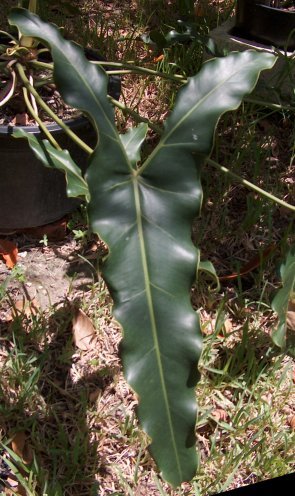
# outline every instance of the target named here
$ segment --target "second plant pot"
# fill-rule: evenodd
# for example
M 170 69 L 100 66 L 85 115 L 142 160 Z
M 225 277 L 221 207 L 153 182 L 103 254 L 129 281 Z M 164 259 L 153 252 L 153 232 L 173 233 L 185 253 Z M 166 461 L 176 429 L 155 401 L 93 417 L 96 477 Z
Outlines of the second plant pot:
M 271 2 L 265 2 L 257 0 L 237 0 L 236 15 L 236 22 L 234 27 L 231 32 L 234 35 L 244 38 L 280 48 L 292 52 L 295 48 L 295 11 L 285 9 L 281 7 L 276 8 L 268 5 Z

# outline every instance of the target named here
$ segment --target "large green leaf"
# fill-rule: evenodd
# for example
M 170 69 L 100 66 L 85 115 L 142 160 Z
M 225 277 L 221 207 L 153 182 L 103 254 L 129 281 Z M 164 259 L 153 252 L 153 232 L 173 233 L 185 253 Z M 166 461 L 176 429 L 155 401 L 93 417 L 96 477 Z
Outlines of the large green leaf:
M 195 386 L 198 377 L 197 362 L 201 352 L 201 341 L 198 318 L 190 303 L 190 288 L 195 277 L 197 254 L 191 240 L 191 224 L 201 205 L 202 193 L 200 182 L 200 169 L 211 150 L 216 123 L 222 113 L 239 105 L 244 94 L 253 89 L 261 69 L 270 68 L 276 59 L 271 55 L 253 52 L 235 53 L 224 59 L 207 62 L 199 75 L 192 78 L 180 92 L 173 112 L 167 121 L 164 132 L 159 144 L 138 170 L 133 159 L 118 134 L 114 122 L 114 113 L 107 99 L 107 78 L 100 68 L 87 62 L 80 48 L 64 40 L 55 26 L 44 24 L 37 17 L 16 9 L 11 17 L 11 22 L 19 26 L 23 34 L 36 36 L 51 47 L 55 66 L 54 77 L 66 103 L 87 112 L 99 133 L 99 143 L 91 157 L 86 177 L 91 195 L 89 213 L 92 229 L 102 237 L 109 247 L 110 253 L 103 267 L 103 274 L 114 301 L 114 314 L 123 327 L 124 335 L 121 345 L 121 351 L 125 376 L 139 398 L 138 414 L 141 424 L 151 439 L 150 449 L 165 479 L 175 486 L 193 477 L 197 466 L 194 430 L 196 413 Z M 140 144 L 139 138 L 136 142 L 136 158 Z
M 287 254 L 285 261 L 281 264 L 280 271 L 282 282 L 282 288 L 278 291 L 273 300 L 271 305 L 273 310 L 278 314 L 278 324 L 272 333 L 272 339 L 277 346 L 284 348 L 286 343 L 287 318 L 289 302 L 294 299 L 295 287 L 295 248 L 293 246 Z

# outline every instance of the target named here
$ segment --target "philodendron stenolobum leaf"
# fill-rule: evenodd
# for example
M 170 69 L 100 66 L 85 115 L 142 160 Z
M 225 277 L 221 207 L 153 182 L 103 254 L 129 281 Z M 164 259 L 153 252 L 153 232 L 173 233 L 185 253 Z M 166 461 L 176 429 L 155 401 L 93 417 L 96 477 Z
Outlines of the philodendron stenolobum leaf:
M 142 427 L 151 439 L 150 450 L 165 479 L 174 486 L 193 477 L 197 466 L 197 460 L 194 431 L 196 416 L 195 386 L 198 378 L 197 364 L 201 351 L 201 339 L 198 318 L 190 303 L 190 289 L 196 275 L 197 252 L 191 240 L 191 225 L 201 206 L 202 192 L 200 181 L 200 170 L 211 150 L 216 123 L 224 112 L 238 107 L 244 95 L 252 90 L 257 80 L 260 70 L 270 68 L 276 59 L 270 54 L 252 52 L 234 53 L 225 58 L 207 62 L 200 73 L 194 77 L 180 90 L 174 110 L 168 119 L 161 140 L 145 162 L 138 167 L 139 150 L 146 130 L 143 126 L 121 139 L 115 127 L 114 112 L 107 98 L 107 78 L 103 70 L 87 61 L 81 48 L 63 39 L 57 28 L 44 23 L 37 17 L 16 8 L 9 19 L 19 27 L 23 34 L 36 36 L 50 47 L 54 63 L 54 77 L 60 92 L 67 103 L 87 114 L 99 132 L 99 143 L 90 158 L 86 178 L 90 192 L 89 215 L 91 227 L 109 246 L 109 255 L 101 271 L 107 283 L 114 301 L 114 315 L 123 328 L 124 337 L 121 343 L 121 353 L 125 377 L 139 397 L 138 416 Z

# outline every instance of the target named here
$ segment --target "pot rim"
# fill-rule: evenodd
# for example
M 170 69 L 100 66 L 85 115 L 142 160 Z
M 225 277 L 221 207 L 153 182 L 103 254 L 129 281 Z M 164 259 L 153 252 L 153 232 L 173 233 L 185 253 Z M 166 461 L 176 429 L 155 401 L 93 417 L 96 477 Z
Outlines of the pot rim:
M 295 14 L 295 11 L 293 11 L 287 10 L 283 8 L 275 7 L 260 3 L 260 1 L 258 0 L 254 2 L 255 8 L 256 8 L 264 10 L 271 11 L 275 16 L 275 12 L 277 15 L 291 16 L 289 15 Z M 247 0 L 240 0 L 240 1 L 246 3 L 247 5 Z M 239 12 L 239 2 L 237 4 L 237 9 Z
M 0 125 L 0 135 L 7 135 L 11 136 L 16 129 L 22 129 L 29 133 L 39 135 L 43 134 L 38 125 L 21 126 L 15 125 L 5 124 L 7 125 Z M 87 124 L 91 125 L 90 121 L 86 117 L 82 115 L 74 118 L 63 120 L 71 129 L 79 127 Z M 45 124 L 47 128 L 49 132 L 64 132 L 62 128 L 58 124 L 54 123 Z
M 256 5 L 256 6 L 263 9 L 270 11 L 273 11 L 280 14 L 281 15 L 294 15 L 295 13 L 295 11 L 291 11 L 281 8 L 274 7 L 263 4 L 260 4 L 258 1 Z

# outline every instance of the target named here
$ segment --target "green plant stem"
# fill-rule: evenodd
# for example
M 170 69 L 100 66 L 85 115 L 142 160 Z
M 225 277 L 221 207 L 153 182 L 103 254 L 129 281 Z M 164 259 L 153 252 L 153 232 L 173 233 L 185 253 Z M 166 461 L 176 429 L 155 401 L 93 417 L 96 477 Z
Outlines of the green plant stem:
M 120 70 L 112 70 L 108 71 L 107 69 L 106 73 L 109 75 L 120 75 L 131 74 L 134 72 L 131 70 L 124 69 Z
M 35 98 L 40 107 L 51 117 L 53 121 L 57 123 L 75 143 L 87 153 L 90 154 L 93 150 L 82 140 L 59 118 L 55 114 L 46 104 L 35 89 L 30 83 L 25 73 L 24 69 L 22 65 L 18 63 L 16 66 L 20 77 L 25 87 Z M 41 124 L 38 122 L 39 126 Z
M 151 123 L 148 119 L 140 116 L 139 114 L 123 104 L 124 103 L 119 102 L 110 96 L 108 97 L 112 104 L 121 110 L 125 114 L 132 116 L 136 122 L 143 122 L 147 123 L 152 130 L 159 134 L 162 132 L 161 128 L 155 124 Z M 20 74 L 26 87 L 35 97 L 40 106 L 44 109 L 57 124 L 64 129 L 66 127 L 68 128 L 50 109 L 43 101 L 40 97 L 36 90 L 30 85 L 29 81 L 26 77 L 23 68 L 20 64 L 16 64 L 20 66 L 24 77 L 23 79 L 22 74 Z M 81 140 L 70 130 L 69 137 L 76 136 L 77 140 L 75 139 L 76 143 L 88 153 L 90 154 L 94 151 Z M 79 144 L 78 139 L 83 145 Z
M 100 61 L 91 61 L 92 63 L 103 66 L 116 67 L 124 69 L 129 70 L 134 73 L 144 74 L 147 75 L 156 76 L 174 81 L 174 82 L 183 83 L 183 84 L 187 82 L 186 78 L 180 75 L 173 75 L 165 73 L 151 69 L 146 68 L 127 63 L 116 62 Z
M 60 146 L 49 131 L 45 124 L 44 124 L 35 111 L 29 100 L 28 96 L 28 92 L 27 88 L 23 88 L 23 93 L 25 102 L 28 109 L 30 113 L 34 119 L 38 124 L 40 128 L 51 143 L 57 150 L 62 150 Z
M 54 67 L 53 63 L 49 63 L 38 61 L 40 60 L 31 60 L 33 61 L 29 61 L 29 65 L 35 68 L 45 69 L 53 71 Z
M 116 100 L 110 96 L 108 94 L 108 98 L 111 103 L 122 111 L 123 114 L 129 115 L 133 117 L 136 122 L 143 122 L 147 123 L 150 128 L 158 134 L 162 134 L 162 130 L 161 127 L 157 125 L 152 123 L 150 120 L 139 115 L 137 112 L 126 106 L 122 103 Z
M 173 75 L 150 69 L 143 67 L 137 66 L 132 64 L 116 62 L 102 61 L 91 61 L 91 63 L 102 66 L 115 67 L 119 67 L 118 71 L 105 71 L 109 74 L 130 74 L 132 73 L 148 75 L 170 80 L 175 82 L 184 84 L 187 83 L 187 79 L 180 75 Z M 53 64 L 34 60 L 29 63 L 34 67 L 37 67 L 50 70 L 53 70 Z
M 55 85 L 54 79 L 41 79 L 43 80 L 34 81 L 34 87 L 37 88 L 38 88 L 51 84 Z
M 251 103 L 259 105 L 273 109 L 277 111 L 282 110 L 290 110 L 294 111 L 295 109 L 295 107 L 293 106 L 278 104 L 273 103 L 271 102 L 265 101 L 250 97 L 246 96 L 244 99 L 245 102 Z
M 230 170 L 211 159 L 207 159 L 207 162 L 215 168 L 224 173 L 235 180 L 241 184 L 263 196 L 272 201 L 294 212 L 295 212 L 295 206 L 291 205 L 288 203 L 282 200 L 260 188 L 254 184 L 250 182 L 236 174 L 230 171 Z
M 94 150 L 87 145 L 74 133 L 68 128 L 61 119 L 59 119 L 43 101 L 40 97 L 38 93 L 35 89 L 30 83 L 26 76 L 23 68 L 21 64 L 17 64 L 17 68 L 21 78 L 24 84 L 27 88 L 35 97 L 37 102 L 58 125 L 63 128 L 72 139 L 85 151 L 90 155 Z M 136 122 L 143 122 L 147 123 L 149 127 L 160 135 L 162 131 L 160 127 L 155 124 L 151 123 L 148 119 L 140 116 L 139 114 L 128 107 L 109 96 L 108 97 L 112 104 L 121 110 L 125 115 L 129 115 L 133 117 Z M 48 68 L 52 68 L 52 64 L 40 63 L 38 61 L 38 67 Z

